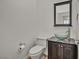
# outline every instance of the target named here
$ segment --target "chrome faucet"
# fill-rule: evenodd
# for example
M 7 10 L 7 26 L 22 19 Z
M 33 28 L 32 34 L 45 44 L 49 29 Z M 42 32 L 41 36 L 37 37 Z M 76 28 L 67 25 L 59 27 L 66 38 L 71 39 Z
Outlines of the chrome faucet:
M 67 36 L 69 39 L 70 37 L 70 28 L 68 28 L 68 30 L 64 33 L 68 33 Z

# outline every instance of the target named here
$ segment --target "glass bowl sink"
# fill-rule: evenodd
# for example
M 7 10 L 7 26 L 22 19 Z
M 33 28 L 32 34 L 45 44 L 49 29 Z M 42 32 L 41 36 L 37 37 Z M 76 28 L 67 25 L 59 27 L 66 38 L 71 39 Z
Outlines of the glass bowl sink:
M 62 41 L 69 38 L 70 36 L 70 28 L 68 28 L 68 30 L 62 35 L 54 34 L 56 38 Z
M 68 35 L 59 35 L 55 34 L 55 37 L 60 40 L 62 41 L 68 38 Z

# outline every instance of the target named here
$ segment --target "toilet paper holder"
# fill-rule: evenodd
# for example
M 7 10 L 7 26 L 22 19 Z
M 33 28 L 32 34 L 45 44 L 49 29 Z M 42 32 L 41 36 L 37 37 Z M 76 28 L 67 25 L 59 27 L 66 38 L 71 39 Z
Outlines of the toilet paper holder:
M 22 52 L 24 49 L 26 45 L 25 43 L 20 43 L 19 45 L 18 52 Z

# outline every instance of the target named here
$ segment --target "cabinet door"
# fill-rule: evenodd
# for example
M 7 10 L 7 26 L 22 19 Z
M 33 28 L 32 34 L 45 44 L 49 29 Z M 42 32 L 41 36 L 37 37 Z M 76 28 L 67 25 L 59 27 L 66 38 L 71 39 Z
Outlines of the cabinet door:
M 63 52 L 64 54 L 63 55 L 63 59 L 77 59 L 77 46 L 75 45 L 64 44 L 64 46 L 63 50 L 64 48 Z
M 59 55 L 59 59 L 63 59 L 63 53 L 64 55 L 63 51 L 64 49 L 63 48 L 63 44 L 62 43 L 58 45 L 60 45 L 59 48 L 59 52 L 58 50 Z
M 58 44 L 54 43 L 52 45 L 52 59 L 59 59 L 59 55 L 60 57 L 59 52 L 59 48 Z
M 56 43 L 48 42 L 48 59 L 58 59 L 58 45 Z
M 61 47 L 61 45 L 57 43 L 51 42 L 49 42 L 48 45 L 48 56 L 49 54 L 48 59 L 61 59 L 62 58 L 63 59 L 61 55 L 63 53 Z
M 48 59 L 52 59 L 52 46 L 50 42 L 48 42 Z

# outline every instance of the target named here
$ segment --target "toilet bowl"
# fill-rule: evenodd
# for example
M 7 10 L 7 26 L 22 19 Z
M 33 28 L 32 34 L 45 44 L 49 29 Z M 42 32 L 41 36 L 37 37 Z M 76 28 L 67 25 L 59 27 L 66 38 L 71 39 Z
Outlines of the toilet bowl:
M 31 58 L 32 59 L 40 59 L 41 57 L 45 47 L 40 45 L 35 45 L 37 46 L 32 47 L 29 52 L 29 54 Z

